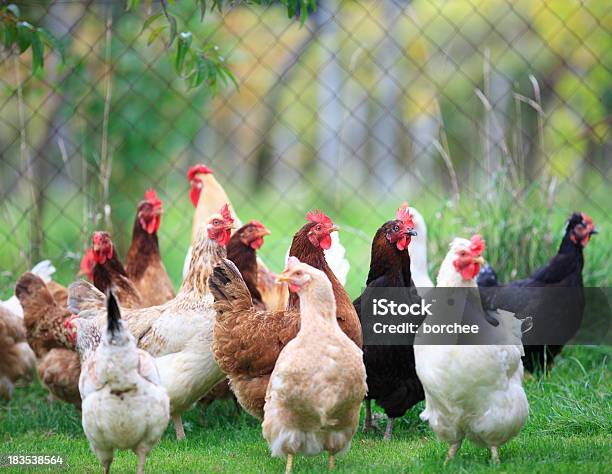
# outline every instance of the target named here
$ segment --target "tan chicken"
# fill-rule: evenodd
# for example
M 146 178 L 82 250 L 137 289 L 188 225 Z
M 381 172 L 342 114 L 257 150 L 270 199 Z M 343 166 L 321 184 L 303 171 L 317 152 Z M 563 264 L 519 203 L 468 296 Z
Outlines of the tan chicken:
M 220 211 L 209 217 L 208 224 L 201 229 L 194 247 L 189 272 L 177 296 L 172 300 L 162 305 L 139 309 L 127 309 L 122 311 L 125 323 L 136 339 L 139 348 L 145 350 L 155 357 L 162 384 L 167 390 L 170 398 L 170 408 L 178 439 L 185 438 L 180 415 L 211 390 L 225 375 L 217 365 L 212 354 L 212 334 L 215 317 L 215 312 L 207 284 L 207 280 L 215 264 L 225 257 L 227 244 L 231 236 L 233 222 L 228 205 L 224 205 Z M 85 280 L 71 284 L 69 291 L 69 306 L 74 313 L 84 318 L 94 320 L 100 329 L 105 328 L 106 312 L 104 295 Z
M 340 328 L 336 316 L 335 299 L 331 284 L 325 273 L 301 262 L 296 257 L 290 257 L 287 268 L 278 279 L 288 283 L 290 290 L 298 294 L 300 299 L 300 328 L 298 334 L 282 350 L 276 362 L 267 390 L 262 429 L 273 456 L 287 456 L 287 472 L 291 472 L 294 454 L 315 455 L 324 451 L 329 452 L 329 469 L 333 469 L 335 456 L 348 450 L 359 423 L 360 405 L 367 391 L 366 374 L 361 351 Z
M 42 383 L 55 397 L 72 404 L 79 408 L 81 402 L 78 390 L 78 380 L 80 373 L 80 365 L 78 355 L 75 351 L 69 349 L 72 345 L 63 323 L 72 315 L 64 306 L 60 306 L 55 300 L 43 280 L 31 273 L 25 273 L 17 283 L 15 293 L 24 310 L 24 324 L 28 343 L 35 353 L 38 360 L 38 374 Z
M 128 251 L 126 272 L 128 277 L 140 294 L 143 307 L 153 306 L 165 303 L 175 297 L 175 292 L 165 267 L 161 259 L 157 233 L 160 226 L 161 216 L 163 212 L 161 200 L 157 196 L 155 190 L 151 189 L 145 193 L 145 199 L 138 204 L 133 230 L 131 246 Z
M 32 350 L 27 343 L 26 334 L 22 318 L 1 306 L 0 307 L 0 399 L 10 400 L 16 382 L 23 380 L 27 381 L 31 380 L 36 364 L 36 358 Z
M 262 311 L 253 306 L 252 299 L 247 287 L 235 265 L 228 260 L 223 260 L 214 271 L 209 281 L 210 290 L 214 297 L 216 312 L 213 349 L 216 361 L 227 374 L 234 392 L 242 407 L 253 416 L 263 419 L 263 409 L 268 382 L 280 351 L 298 332 L 300 321 L 298 302 L 291 302 L 291 308 L 284 311 Z M 307 214 L 308 222 L 294 235 L 290 254 L 324 272 L 331 282 L 336 302 L 336 315 L 339 326 L 359 348 L 362 344 L 361 326 L 353 305 L 348 295 L 327 264 L 323 250 L 328 247 L 331 233 L 338 229 L 329 218 L 321 212 Z

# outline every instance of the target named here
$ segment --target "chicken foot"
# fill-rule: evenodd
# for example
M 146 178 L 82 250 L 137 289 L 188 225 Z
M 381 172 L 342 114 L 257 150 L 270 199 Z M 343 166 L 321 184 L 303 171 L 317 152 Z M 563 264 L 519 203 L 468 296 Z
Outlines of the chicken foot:
M 179 414 L 177 415 L 173 415 L 172 418 L 173 421 L 175 426 L 175 431 L 177 439 L 178 440 L 184 440 L 186 436 L 185 435 L 182 419 L 181 415 Z
M 365 415 L 364 422 L 362 430 L 365 433 L 371 431 L 373 428 L 372 417 L 371 400 L 366 398 L 365 403 Z

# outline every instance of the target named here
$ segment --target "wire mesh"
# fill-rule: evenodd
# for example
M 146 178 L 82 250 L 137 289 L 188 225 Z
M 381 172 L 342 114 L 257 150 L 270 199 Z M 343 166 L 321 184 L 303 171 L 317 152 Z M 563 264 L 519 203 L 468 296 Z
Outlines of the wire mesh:
M 538 262 L 517 263 L 517 254 L 550 256 L 563 221 L 571 210 L 581 209 L 607 222 L 609 215 L 611 77 L 612 5 L 597 1 L 519 1 L 457 0 L 452 2 L 416 0 L 321 1 L 302 27 L 278 4 L 260 7 L 241 3 L 200 19 L 196 2 L 177 2 L 173 12 L 194 34 L 194 42 L 217 44 L 240 85 L 227 84 L 214 97 L 205 86 L 193 90 L 174 70 L 174 45 L 167 49 L 161 40 L 148 45 L 151 31 L 142 25 L 148 13 L 160 8 L 156 1 L 137 12 L 126 12 L 124 1 L 23 1 L 26 16 L 49 30 L 65 44 L 66 60 L 63 64 L 57 52 L 46 50 L 45 73 L 31 74 L 30 55 L 2 49 L 0 109 L 1 198 L 0 261 L 4 289 L 40 258 L 50 258 L 60 270 L 58 279 L 70 282 L 93 229 L 110 229 L 120 254 L 125 256 L 130 240 L 134 209 L 147 188 L 156 187 L 166 209 L 160 232 L 162 254 L 174 283 L 181 282 L 182 259 L 189 244 L 192 212 L 185 170 L 199 161 L 211 166 L 242 220 L 257 218 L 274 230 L 261 252 L 274 269 L 282 265 L 285 251 L 309 208 L 320 207 L 340 224 L 342 241 L 355 271 L 348 286 L 354 290 L 361 286 L 368 268 L 370 237 L 400 203 L 407 200 L 422 211 L 428 224 L 432 272 L 443 257 L 449 237 L 477 231 L 492 233 L 501 247 L 509 212 L 546 221 L 546 235 L 525 234 L 523 241 L 509 243 L 489 256 L 514 273 L 528 270 Z M 607 282 L 607 262 L 590 281 Z

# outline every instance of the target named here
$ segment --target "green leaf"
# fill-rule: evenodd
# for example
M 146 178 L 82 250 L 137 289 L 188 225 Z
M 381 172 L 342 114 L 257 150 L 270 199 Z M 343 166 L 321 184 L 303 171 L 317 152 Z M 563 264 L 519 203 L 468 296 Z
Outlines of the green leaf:
M 163 24 L 150 32 L 147 42 L 147 46 L 149 46 L 152 44 L 162 31 L 166 29 L 168 25 Z
M 141 32 L 148 28 L 151 24 L 162 16 L 163 16 L 163 11 L 160 11 L 148 17 L 145 21 L 142 28 Z
M 126 11 L 130 11 L 130 10 L 134 9 L 134 11 L 138 11 L 139 7 L 139 1 L 141 0 L 127 0 Z
M 204 59 L 201 55 L 197 55 L 196 60 L 196 73 L 192 81 L 191 87 L 196 87 L 202 84 L 205 79 L 207 75 L 208 69 L 208 61 Z
M 15 24 L 11 23 L 4 23 L 4 46 L 9 50 L 16 41 L 17 37 L 17 29 Z
M 172 16 L 168 16 L 168 20 L 170 25 L 169 40 L 168 47 L 170 47 L 174 41 L 176 37 L 177 31 L 177 24 L 176 19 Z
M 32 59 L 32 69 L 35 73 L 39 68 L 43 68 L 44 64 L 44 46 L 40 35 L 36 30 L 31 33 Z
M 39 33 L 41 34 L 42 38 L 47 45 L 52 49 L 58 52 L 60 55 L 62 63 L 65 63 L 65 55 L 64 44 L 45 29 L 43 28 L 38 28 Z
M 207 5 L 206 0 L 199 0 L 200 8 L 201 12 L 200 21 L 203 21 L 204 17 L 205 17 Z
M 191 45 L 192 40 L 192 36 L 191 32 L 180 32 L 178 39 L 177 53 L 176 55 L 175 68 L 178 74 L 182 73 L 185 57 Z
M 17 43 L 19 50 L 20 54 L 24 52 L 31 45 L 32 31 L 25 22 L 17 22 Z
M 10 11 L 16 18 L 20 18 L 20 11 L 17 5 L 13 4 L 9 4 L 6 8 L 6 10 Z

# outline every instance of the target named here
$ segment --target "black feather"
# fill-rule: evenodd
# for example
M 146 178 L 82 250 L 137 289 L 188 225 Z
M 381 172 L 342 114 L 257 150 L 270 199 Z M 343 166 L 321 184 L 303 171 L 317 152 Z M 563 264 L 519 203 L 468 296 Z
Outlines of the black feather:
M 107 293 L 107 328 L 109 332 L 113 335 L 121 331 L 121 324 L 120 326 L 121 315 L 119 307 L 115 297 L 112 291 L 108 290 Z

